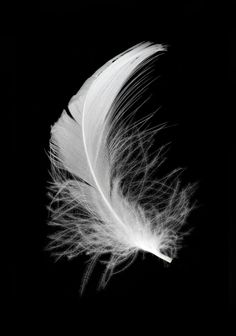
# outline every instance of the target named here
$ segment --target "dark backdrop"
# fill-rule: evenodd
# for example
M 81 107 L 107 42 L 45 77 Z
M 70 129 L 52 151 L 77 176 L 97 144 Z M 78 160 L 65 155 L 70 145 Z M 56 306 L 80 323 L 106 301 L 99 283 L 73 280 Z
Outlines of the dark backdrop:
M 178 330 L 188 329 L 190 335 L 195 328 L 211 328 L 222 324 L 226 310 L 227 261 L 225 257 L 228 220 L 228 203 L 226 187 L 227 146 L 227 103 L 222 96 L 227 83 L 225 75 L 227 66 L 226 56 L 228 47 L 224 21 L 225 9 L 208 5 L 203 1 L 194 1 L 161 5 L 156 2 L 144 2 L 100 1 L 95 4 L 91 2 L 78 4 L 74 7 L 67 6 L 54 8 L 41 6 L 17 15 L 12 40 L 6 38 L 6 43 L 11 55 L 6 61 L 14 69 L 12 77 L 6 77 L 10 86 L 7 110 L 14 112 L 9 115 L 13 151 L 11 177 L 14 187 L 14 194 L 10 193 L 9 219 L 12 231 L 13 251 L 10 255 L 11 295 L 16 314 L 22 313 L 21 323 L 28 325 L 31 318 L 37 322 L 34 326 L 44 326 L 47 318 L 57 326 L 65 323 L 80 330 L 82 324 L 96 328 L 100 325 L 104 328 L 113 324 L 110 334 L 114 333 L 118 325 L 123 325 L 128 318 L 135 325 L 151 328 L 157 333 L 162 326 L 167 331 L 172 325 Z M 47 155 L 51 126 L 59 117 L 72 95 L 76 93 L 87 78 L 109 59 L 133 45 L 146 40 L 169 45 L 168 52 L 158 60 L 156 70 L 160 77 L 156 85 L 153 102 L 162 107 L 155 118 L 156 123 L 165 121 L 177 125 L 160 134 L 160 143 L 172 142 L 168 155 L 167 171 L 178 166 L 186 168 L 182 177 L 183 183 L 198 182 L 198 187 L 193 198 L 198 201 L 198 208 L 189 216 L 188 223 L 194 229 L 191 235 L 185 239 L 184 245 L 177 258 L 169 267 L 165 267 L 162 261 L 149 254 L 139 256 L 129 268 L 113 277 L 103 291 L 97 292 L 96 287 L 103 266 L 97 264 L 83 296 L 78 295 L 86 260 L 83 256 L 70 261 L 62 259 L 56 263 L 45 250 L 49 230 L 46 223 L 48 218 L 46 207 L 48 200 L 46 196 L 49 166 Z M 99 323 L 95 323 L 96 316 Z M 108 316 L 112 316 L 108 323 Z

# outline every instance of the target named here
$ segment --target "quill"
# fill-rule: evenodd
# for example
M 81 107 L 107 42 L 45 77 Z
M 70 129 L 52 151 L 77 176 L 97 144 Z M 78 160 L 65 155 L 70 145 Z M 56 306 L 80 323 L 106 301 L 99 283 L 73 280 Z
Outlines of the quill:
M 180 189 L 179 178 L 173 178 L 175 171 L 160 179 L 153 178 L 153 173 L 163 161 L 160 148 L 153 157 L 149 151 L 156 133 L 165 126 L 147 128 L 146 124 L 150 116 L 145 117 L 138 121 L 133 121 L 137 111 L 134 107 L 150 82 L 150 63 L 166 49 L 161 45 L 145 42 L 133 47 L 109 61 L 87 80 L 76 95 L 70 100 L 68 108 L 70 113 L 64 112 L 51 129 L 50 152 L 52 182 L 50 186 L 50 224 L 59 228 L 52 234 L 49 246 L 58 257 L 63 256 L 74 257 L 85 252 L 89 258 L 89 265 L 83 279 L 81 290 L 82 292 L 97 260 L 104 256 L 105 269 L 100 282 L 100 288 L 104 287 L 119 265 L 126 267 L 134 260 L 139 251 L 147 251 L 169 263 L 175 257 L 182 237 L 181 229 L 191 208 L 189 204 L 190 186 Z

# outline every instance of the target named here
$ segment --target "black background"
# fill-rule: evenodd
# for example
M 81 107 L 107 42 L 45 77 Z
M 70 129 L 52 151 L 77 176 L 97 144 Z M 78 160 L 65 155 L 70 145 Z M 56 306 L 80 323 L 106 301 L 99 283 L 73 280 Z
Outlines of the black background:
M 31 321 L 36 321 L 33 327 L 45 327 L 48 320 L 57 327 L 65 324 L 84 335 L 81 328 L 85 324 L 96 331 L 101 327 L 113 334 L 119 325 L 124 327 L 127 320 L 139 329 L 142 325 L 147 335 L 152 328 L 156 334 L 163 328 L 167 331 L 173 326 L 176 330 L 192 332 L 196 328 L 214 328 L 223 324 L 227 306 L 227 261 L 226 257 L 228 221 L 227 170 L 227 133 L 228 115 L 224 92 L 227 85 L 227 41 L 225 8 L 211 6 L 202 1 L 192 1 L 177 3 L 142 2 L 100 1 L 79 4 L 75 7 L 63 6 L 55 8 L 42 5 L 16 17 L 14 32 L 5 35 L 6 48 L 10 51 L 5 63 L 11 70 L 5 69 L 8 99 L 6 105 L 10 125 L 12 150 L 10 175 L 13 185 L 9 196 L 10 202 L 9 216 L 6 225 L 11 221 L 11 249 L 9 267 L 11 278 L 11 296 L 13 309 L 23 325 L 29 326 Z M 48 214 L 46 208 L 48 201 L 46 194 L 50 167 L 47 154 L 51 126 L 59 117 L 72 95 L 76 93 L 85 80 L 110 58 L 141 41 L 151 41 L 168 45 L 168 52 L 159 59 L 155 68 L 161 79 L 157 83 L 153 102 L 162 107 L 155 118 L 157 123 L 165 121 L 176 126 L 159 135 L 161 144 L 172 141 L 165 167 L 168 171 L 176 167 L 184 167 L 183 182 L 199 183 L 193 199 L 198 201 L 198 208 L 189 216 L 188 224 L 195 229 L 186 239 L 177 259 L 166 268 L 162 261 L 149 254 L 139 256 L 129 268 L 113 277 L 103 291 L 97 292 L 96 287 L 103 268 L 97 264 L 83 296 L 79 295 L 80 282 L 86 265 L 86 258 L 82 256 L 73 260 L 62 259 L 56 263 L 45 250 L 49 229 L 47 225 Z

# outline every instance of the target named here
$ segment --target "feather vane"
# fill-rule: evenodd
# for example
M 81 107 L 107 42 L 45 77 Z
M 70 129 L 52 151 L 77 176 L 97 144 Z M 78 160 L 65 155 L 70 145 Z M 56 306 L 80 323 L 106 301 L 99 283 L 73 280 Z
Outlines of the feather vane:
M 162 163 L 161 148 L 154 157 L 148 154 L 155 135 L 164 125 L 152 129 L 142 128 L 151 117 L 145 117 L 137 122 L 132 121 L 137 109 L 127 115 L 127 111 L 131 109 L 140 98 L 146 87 L 150 84 L 149 63 L 166 49 L 163 46 L 147 42 L 138 44 L 109 61 L 87 80 L 79 91 L 69 102 L 69 109 L 71 116 L 65 111 L 51 129 L 50 152 L 52 183 L 50 187 L 51 202 L 49 208 L 51 215 L 50 224 L 59 228 L 51 237 L 50 247 L 59 256 L 74 257 L 82 253 L 89 255 L 89 263 L 82 286 L 83 290 L 96 261 L 103 256 L 110 256 L 103 262 L 107 265 L 99 286 L 104 287 L 118 265 L 128 261 L 132 262 L 140 250 L 149 252 L 168 262 L 175 257 L 181 238 L 180 231 L 191 208 L 189 204 L 189 186 L 181 190 L 179 181 L 175 179 L 175 183 L 170 182 L 175 171 L 160 179 L 152 179 L 152 173 Z

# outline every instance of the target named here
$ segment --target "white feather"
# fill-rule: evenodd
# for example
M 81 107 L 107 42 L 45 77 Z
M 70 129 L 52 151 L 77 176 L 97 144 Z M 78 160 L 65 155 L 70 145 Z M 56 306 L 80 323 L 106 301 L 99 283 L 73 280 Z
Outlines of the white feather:
M 50 155 L 52 166 L 51 203 L 49 208 L 51 212 L 51 224 L 60 227 L 52 236 L 51 248 L 55 249 L 57 256 L 74 257 L 84 252 L 90 256 L 90 264 L 85 274 L 82 291 L 96 261 L 105 254 L 110 257 L 105 261 L 106 269 L 99 285 L 104 287 L 117 266 L 131 257 L 131 263 L 140 250 L 149 252 L 168 262 L 175 256 L 181 236 L 179 232 L 189 211 L 189 187 L 180 190 L 178 179 L 172 180 L 173 172 L 160 180 L 153 179 L 152 171 L 162 163 L 161 150 L 153 157 L 149 152 L 154 136 L 162 126 L 145 130 L 144 125 L 150 117 L 145 117 L 139 122 L 132 121 L 136 110 L 127 115 L 127 111 L 134 106 L 149 83 L 149 62 L 164 50 L 164 46 L 148 43 L 141 43 L 112 59 L 87 80 L 79 91 L 70 101 L 69 108 L 73 120 L 65 111 L 51 130 Z

